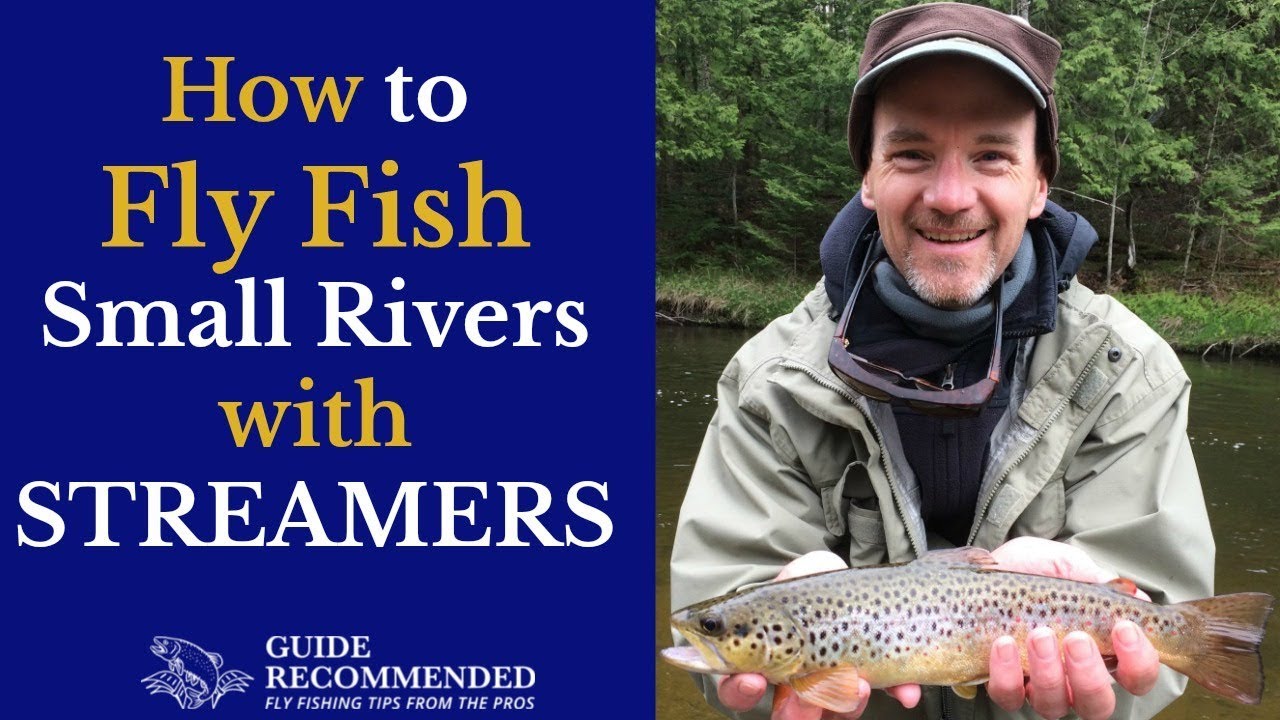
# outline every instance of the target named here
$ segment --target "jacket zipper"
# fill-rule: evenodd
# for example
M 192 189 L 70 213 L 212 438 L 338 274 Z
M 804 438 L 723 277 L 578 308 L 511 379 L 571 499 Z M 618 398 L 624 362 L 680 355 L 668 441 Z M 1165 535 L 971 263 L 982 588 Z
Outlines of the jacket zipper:
M 941 720 L 950 720 L 951 716 L 951 707 L 950 698 L 951 690 L 945 687 L 941 689 Z
M 1033 448 L 1039 443 L 1057 418 L 1071 401 L 1107 346 L 1111 334 L 1108 334 L 1088 361 L 1073 384 L 1069 392 L 1058 404 L 1032 439 L 1006 468 L 996 483 L 993 484 L 982 500 L 975 515 L 974 522 L 966 544 L 972 544 L 975 540 L 990 504 L 999 490 L 1012 472 L 1030 453 Z
M 896 486 L 896 480 L 888 463 L 884 440 L 881 432 L 861 405 L 859 401 L 866 402 L 863 398 L 854 395 L 844 388 L 828 380 L 806 365 L 785 360 L 781 365 L 787 368 L 801 371 L 820 385 L 846 398 L 864 418 L 876 439 L 880 454 L 880 461 L 889 483 L 890 492 L 895 508 L 907 531 L 909 540 L 917 556 L 921 556 L 927 551 L 927 547 L 916 536 L 912 522 L 906 516 Z

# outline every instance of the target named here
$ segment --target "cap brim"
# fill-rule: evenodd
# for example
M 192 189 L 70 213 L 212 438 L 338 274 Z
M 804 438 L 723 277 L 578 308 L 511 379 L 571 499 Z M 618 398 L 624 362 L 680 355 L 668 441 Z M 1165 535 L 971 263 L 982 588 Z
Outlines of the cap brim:
M 880 81 L 890 72 L 904 63 L 917 58 L 934 55 L 955 54 L 978 58 L 1002 70 L 1026 89 L 1033 97 L 1038 108 L 1043 109 L 1048 106 L 1045 97 L 1027 73 L 1001 52 L 989 46 L 964 38 L 955 37 L 929 41 L 903 50 L 865 73 L 857 82 L 854 89 L 854 95 L 872 95 Z

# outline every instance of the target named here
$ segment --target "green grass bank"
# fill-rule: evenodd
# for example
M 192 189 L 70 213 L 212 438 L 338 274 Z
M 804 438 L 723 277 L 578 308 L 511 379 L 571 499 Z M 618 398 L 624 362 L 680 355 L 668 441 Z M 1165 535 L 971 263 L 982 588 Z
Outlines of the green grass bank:
M 1242 356 L 1280 358 L 1280 288 L 1253 288 L 1213 296 L 1182 293 L 1169 290 L 1118 293 L 1117 297 L 1155 329 L 1176 349 L 1182 352 L 1209 353 L 1226 357 Z M 701 270 L 697 271 L 660 273 L 657 280 L 657 308 L 659 321 L 734 327 L 761 327 L 774 318 L 790 311 L 813 286 L 812 282 L 785 275 L 773 278 L 750 277 L 725 270 Z

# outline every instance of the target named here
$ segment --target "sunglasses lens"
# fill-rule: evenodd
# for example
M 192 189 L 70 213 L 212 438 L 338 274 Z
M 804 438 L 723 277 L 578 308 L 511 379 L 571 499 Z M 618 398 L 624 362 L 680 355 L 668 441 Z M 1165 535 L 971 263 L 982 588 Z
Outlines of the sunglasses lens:
M 861 381 L 847 374 L 840 369 L 833 366 L 836 373 L 845 383 L 857 392 L 867 397 L 878 401 L 887 402 L 891 400 L 891 396 L 887 393 L 875 387 Z

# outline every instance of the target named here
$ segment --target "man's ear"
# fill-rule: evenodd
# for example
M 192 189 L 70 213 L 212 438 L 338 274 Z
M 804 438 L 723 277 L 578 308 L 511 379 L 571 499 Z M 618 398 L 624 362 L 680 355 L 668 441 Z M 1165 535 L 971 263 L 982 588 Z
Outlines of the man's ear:
M 861 185 L 861 200 L 863 205 L 866 209 L 874 212 L 876 210 L 873 187 L 868 181 L 868 177 L 864 175 Z
M 1035 193 L 1032 199 L 1028 214 L 1028 219 L 1033 219 L 1037 218 L 1042 214 L 1046 204 L 1049 185 L 1043 162 L 1040 162 L 1036 183 Z

